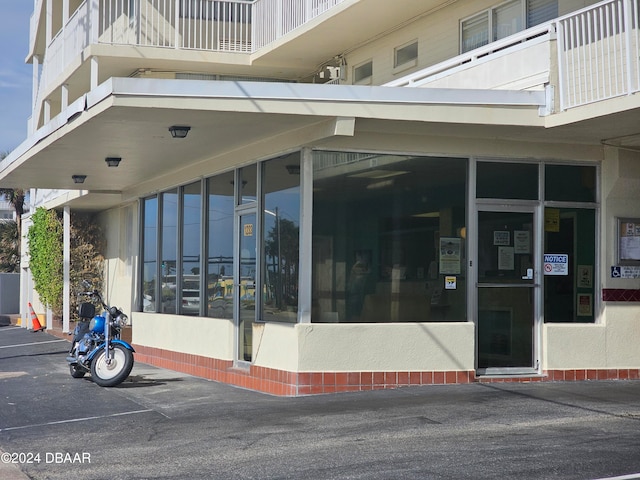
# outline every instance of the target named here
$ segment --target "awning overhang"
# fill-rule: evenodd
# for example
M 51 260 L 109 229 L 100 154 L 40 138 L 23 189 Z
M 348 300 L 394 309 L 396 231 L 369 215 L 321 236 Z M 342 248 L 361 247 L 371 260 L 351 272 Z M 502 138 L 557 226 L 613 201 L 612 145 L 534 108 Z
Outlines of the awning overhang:
M 69 195 L 69 202 L 105 208 L 120 203 L 122 193 L 161 176 L 167 176 L 199 162 L 210 161 L 221 155 L 272 142 L 279 138 L 291 148 L 315 143 L 328 137 L 354 135 L 357 119 L 369 119 L 391 123 L 404 122 L 445 126 L 453 134 L 463 125 L 482 125 L 489 128 L 517 127 L 544 129 L 544 118 L 538 114 L 545 101 L 544 92 L 485 90 L 430 89 L 274 83 L 112 78 L 72 104 L 28 139 L 0 163 L 0 187 L 78 190 L 85 194 Z M 173 139 L 168 129 L 171 125 L 187 125 L 192 127 L 186 139 Z M 116 156 L 123 159 L 117 168 L 107 166 L 104 158 Z M 73 184 L 72 175 L 87 175 L 82 185 Z M 253 160 L 260 157 L 260 149 L 255 147 Z M 99 197 L 99 202 L 90 201 L 88 196 Z

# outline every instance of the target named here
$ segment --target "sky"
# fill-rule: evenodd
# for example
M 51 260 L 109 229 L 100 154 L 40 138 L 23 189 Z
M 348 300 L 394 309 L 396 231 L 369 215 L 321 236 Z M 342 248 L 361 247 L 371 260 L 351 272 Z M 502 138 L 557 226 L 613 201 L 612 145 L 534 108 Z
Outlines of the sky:
M 27 137 L 27 123 L 31 114 L 32 82 L 32 65 L 24 63 L 28 53 L 29 41 L 30 18 L 34 7 L 34 0 L 0 0 L 0 44 L 5 46 L 0 54 L 0 153 L 8 153 L 21 144 Z

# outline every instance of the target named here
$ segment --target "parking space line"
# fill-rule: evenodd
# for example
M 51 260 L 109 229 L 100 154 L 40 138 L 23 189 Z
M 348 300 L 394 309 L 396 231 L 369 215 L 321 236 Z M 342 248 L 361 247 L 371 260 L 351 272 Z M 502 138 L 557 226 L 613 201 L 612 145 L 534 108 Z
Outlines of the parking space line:
M 9 431 L 26 429 L 70 423 L 73 423 L 86 421 L 130 415 L 143 413 L 154 412 L 153 408 L 141 410 L 117 413 L 108 415 L 87 417 L 57 421 L 49 422 L 38 424 L 28 425 L 13 427 L 4 428 L 0 429 L 0 432 L 4 432 Z
M 44 344 L 63 342 L 67 342 L 69 341 L 62 339 L 58 339 L 60 340 L 54 340 L 38 342 L 34 342 L 21 344 L 10 345 L 4 346 L 0 346 L 0 349 L 11 348 L 28 346 Z
M 598 479 L 596 480 L 627 480 L 640 479 L 640 473 L 635 473 L 637 474 L 622 475 L 624 476 L 609 477 Z

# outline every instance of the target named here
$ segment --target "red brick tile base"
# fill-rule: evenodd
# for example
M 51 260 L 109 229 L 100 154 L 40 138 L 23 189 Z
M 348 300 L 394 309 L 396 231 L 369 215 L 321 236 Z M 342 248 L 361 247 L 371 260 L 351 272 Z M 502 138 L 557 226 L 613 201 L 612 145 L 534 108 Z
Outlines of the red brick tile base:
M 487 383 L 510 382 L 609 380 L 640 380 L 640 369 L 609 369 L 595 370 L 587 369 L 553 370 L 545 371 L 542 375 L 528 376 L 476 376 L 475 371 L 433 371 L 411 372 L 308 372 L 296 373 L 252 365 L 246 369 L 233 367 L 233 361 L 216 359 L 144 346 L 134 345 L 136 361 L 189 374 L 200 377 L 278 396 L 292 396 L 386 389 L 392 389 L 409 386 L 444 384 L 465 384 L 475 382 Z

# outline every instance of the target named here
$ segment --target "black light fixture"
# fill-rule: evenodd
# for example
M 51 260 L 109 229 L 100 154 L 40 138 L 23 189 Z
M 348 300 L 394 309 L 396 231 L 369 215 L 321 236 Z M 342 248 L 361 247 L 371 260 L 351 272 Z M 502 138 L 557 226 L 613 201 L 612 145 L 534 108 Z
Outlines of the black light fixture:
M 175 125 L 168 128 L 173 138 L 186 138 L 191 128 L 190 126 L 183 126 Z
M 73 182 L 77 184 L 81 184 L 84 183 L 85 179 L 86 179 L 87 175 L 77 174 L 73 175 L 72 176 Z
M 121 158 L 119 157 L 108 157 L 104 159 L 106 160 L 105 161 L 109 167 L 118 167 L 119 163 L 121 162 Z

